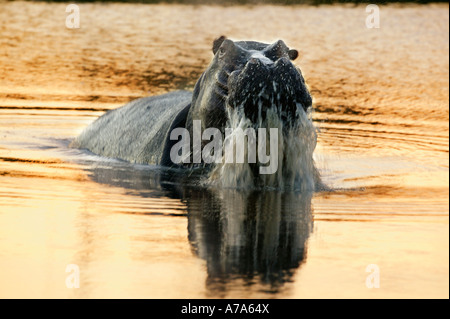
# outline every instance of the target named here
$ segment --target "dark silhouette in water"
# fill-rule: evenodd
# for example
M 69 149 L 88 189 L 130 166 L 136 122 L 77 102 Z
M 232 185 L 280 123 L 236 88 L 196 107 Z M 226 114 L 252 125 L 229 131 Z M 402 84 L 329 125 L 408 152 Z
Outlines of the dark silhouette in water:
M 242 191 L 231 189 L 206 189 L 195 186 L 195 180 L 201 179 L 201 174 L 188 175 L 163 169 L 159 170 L 142 168 L 138 169 L 133 165 L 126 163 L 107 164 L 109 165 L 93 167 L 89 170 L 90 178 L 97 182 L 131 190 L 132 195 L 146 197 L 168 197 L 178 199 L 186 205 L 188 224 L 187 235 L 194 254 L 206 261 L 207 280 L 205 284 L 211 292 L 226 294 L 227 286 L 237 279 L 241 279 L 249 286 L 261 284 L 267 292 L 277 292 L 282 288 L 284 283 L 289 282 L 295 272 L 306 258 L 306 242 L 312 230 L 312 209 L 311 204 L 312 192 L 299 193 L 295 192 L 263 191 Z
M 207 192 L 190 192 L 186 200 L 188 212 L 188 238 L 196 254 L 206 261 L 207 273 L 207 284 L 210 290 L 226 293 L 227 285 L 235 279 L 241 279 L 247 284 L 262 283 L 268 292 L 277 292 L 285 283 L 290 281 L 295 271 L 306 258 L 306 242 L 312 229 L 311 201 L 312 193 L 274 192 L 239 192 L 235 190 L 220 190 L 216 194 Z

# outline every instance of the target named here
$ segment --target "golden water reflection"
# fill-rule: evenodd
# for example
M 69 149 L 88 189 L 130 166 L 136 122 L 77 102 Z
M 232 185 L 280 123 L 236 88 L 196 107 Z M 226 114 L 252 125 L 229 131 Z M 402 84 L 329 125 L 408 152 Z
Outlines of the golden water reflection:
M 418 206 L 411 212 L 418 198 L 409 197 L 409 207 L 402 196 L 387 197 L 376 190 L 311 194 L 268 192 L 246 192 L 231 190 L 201 190 L 175 182 L 173 175 L 150 169 L 136 168 L 126 163 L 106 164 L 100 162 L 84 170 L 76 165 L 61 164 L 51 169 L 64 173 L 57 179 L 54 172 L 47 171 L 38 176 L 29 175 L 3 176 L 0 192 L 3 202 L 0 215 L 1 239 L 0 277 L 2 297 L 42 297 L 95 298 L 114 297 L 187 298 L 222 297 L 253 298 L 274 295 L 281 297 L 357 297 L 442 296 L 449 285 L 439 279 L 445 278 L 448 246 L 448 215 L 444 198 L 434 201 L 434 214 Z M 379 264 L 383 271 L 383 290 L 371 291 L 365 285 L 365 267 L 371 263 Z M 80 266 L 80 289 L 67 289 L 65 268 L 69 263 Z M 19 178 L 25 187 L 17 189 Z

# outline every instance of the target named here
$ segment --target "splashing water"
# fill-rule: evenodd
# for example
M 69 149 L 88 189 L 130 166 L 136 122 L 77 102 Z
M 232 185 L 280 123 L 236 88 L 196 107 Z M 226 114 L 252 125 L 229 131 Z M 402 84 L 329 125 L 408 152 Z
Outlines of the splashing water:
M 224 144 L 237 137 L 237 132 L 242 132 L 249 128 L 256 130 L 260 128 L 266 128 L 266 151 L 269 156 L 270 134 L 270 128 L 276 128 L 278 133 L 276 149 L 278 166 L 274 174 L 260 174 L 254 165 L 258 167 L 271 164 L 263 164 L 258 160 L 256 164 L 248 163 L 248 145 L 245 149 L 244 163 L 227 163 L 224 154 L 221 162 L 214 167 L 205 184 L 227 188 L 241 188 L 245 189 L 254 188 L 305 191 L 314 191 L 320 183 L 320 178 L 313 159 L 313 154 L 317 141 L 317 134 L 311 118 L 311 112 L 305 112 L 301 105 L 297 104 L 296 119 L 293 124 L 288 124 L 282 119 L 281 114 L 282 107 L 274 102 L 266 111 L 264 119 L 261 115 L 262 106 L 260 102 L 257 123 L 253 123 L 246 117 L 242 107 L 227 107 L 228 117 L 227 127 L 232 129 L 232 134 L 225 136 Z

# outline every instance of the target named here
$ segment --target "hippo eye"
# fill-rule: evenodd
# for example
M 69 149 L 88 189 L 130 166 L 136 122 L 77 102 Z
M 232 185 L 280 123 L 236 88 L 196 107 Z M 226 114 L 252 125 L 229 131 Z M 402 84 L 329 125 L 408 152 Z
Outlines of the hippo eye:
M 226 49 L 222 47 L 219 49 L 219 56 L 220 58 L 224 56 L 226 52 Z

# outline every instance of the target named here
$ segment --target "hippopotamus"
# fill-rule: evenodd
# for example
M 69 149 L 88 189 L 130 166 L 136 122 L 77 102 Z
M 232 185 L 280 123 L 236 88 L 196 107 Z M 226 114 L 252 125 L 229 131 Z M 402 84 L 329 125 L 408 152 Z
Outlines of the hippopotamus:
M 193 92 L 185 91 L 178 91 L 156 96 L 140 98 L 121 107 L 107 112 L 86 128 L 72 143 L 72 147 L 83 148 L 99 155 L 141 164 L 148 164 L 171 167 L 215 166 L 205 163 L 200 157 L 200 163 L 194 161 L 174 162 L 171 151 L 177 141 L 171 134 L 175 129 L 183 129 L 194 135 L 195 123 L 201 123 L 201 129 L 215 128 L 223 135 L 233 112 L 237 112 L 256 128 L 262 125 L 270 110 L 274 110 L 271 114 L 279 119 L 278 127 L 282 129 L 282 136 L 289 136 L 289 131 L 303 121 L 312 104 L 312 98 L 300 68 L 292 63 L 298 56 L 298 50 L 290 49 L 281 39 L 271 44 L 252 41 L 234 41 L 222 36 L 213 41 L 212 49 L 213 59 L 196 83 Z M 286 158 L 278 157 L 281 165 L 285 165 Z M 312 159 L 312 151 L 307 154 Z M 316 147 L 314 139 L 312 148 Z

